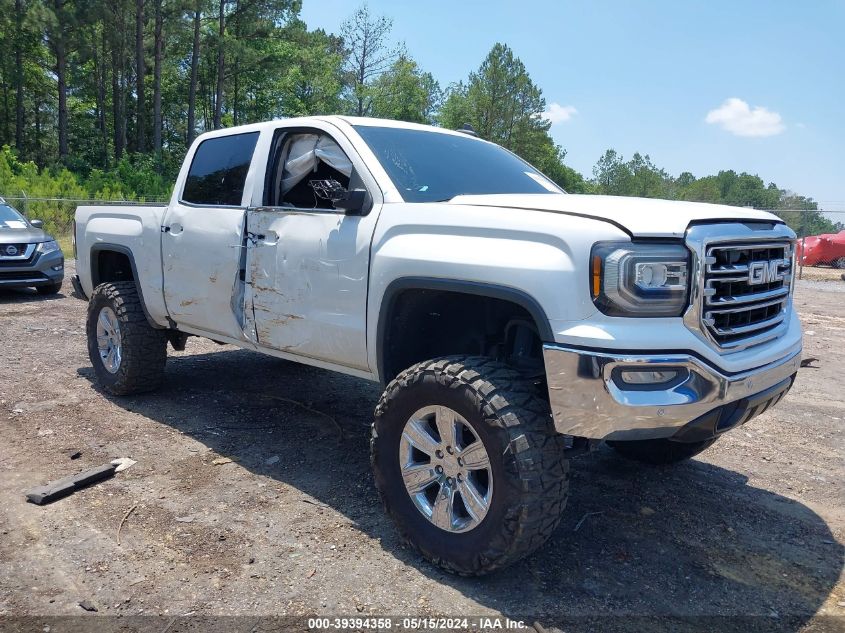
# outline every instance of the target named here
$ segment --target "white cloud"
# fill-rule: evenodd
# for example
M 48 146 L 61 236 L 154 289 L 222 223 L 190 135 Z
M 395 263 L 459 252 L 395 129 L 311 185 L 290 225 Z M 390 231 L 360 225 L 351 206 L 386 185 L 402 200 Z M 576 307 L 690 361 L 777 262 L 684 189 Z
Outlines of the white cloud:
M 736 97 L 728 99 L 719 107 L 708 112 L 705 121 L 709 124 L 717 124 L 725 130 L 737 136 L 752 137 L 765 137 L 779 134 L 786 129 L 780 114 L 761 106 L 750 107 L 748 103 Z
M 577 109 L 572 105 L 563 106 L 556 102 L 549 104 L 548 109 L 542 113 L 542 117 L 548 120 L 553 124 L 565 122 L 569 121 L 577 113 Z

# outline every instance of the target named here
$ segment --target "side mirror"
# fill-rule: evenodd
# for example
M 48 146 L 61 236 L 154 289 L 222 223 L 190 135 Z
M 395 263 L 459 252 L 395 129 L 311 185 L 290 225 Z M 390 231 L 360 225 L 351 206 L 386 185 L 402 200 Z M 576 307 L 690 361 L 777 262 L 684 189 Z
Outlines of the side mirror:
M 347 214 L 354 215 L 362 214 L 367 198 L 367 193 L 365 189 L 348 190 L 340 191 L 332 195 L 332 202 L 335 209 L 346 211 Z
M 38 229 L 43 229 L 43 221 L 36 219 L 32 220 L 30 220 L 30 224 L 34 227 Z

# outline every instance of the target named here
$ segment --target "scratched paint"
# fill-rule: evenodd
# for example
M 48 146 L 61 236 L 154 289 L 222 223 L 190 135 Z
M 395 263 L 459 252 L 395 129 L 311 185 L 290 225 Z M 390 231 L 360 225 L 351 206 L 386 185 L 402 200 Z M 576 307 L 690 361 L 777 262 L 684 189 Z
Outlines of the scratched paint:
M 247 250 L 247 290 L 246 305 L 252 307 L 255 342 L 262 346 L 366 369 L 366 284 L 369 261 L 369 235 L 372 219 L 328 213 L 289 213 L 281 209 L 277 211 L 247 211 L 248 233 L 276 237 L 269 242 L 258 242 Z
M 213 209 L 190 207 L 177 203 L 170 206 L 163 222 L 172 228 L 167 232 L 161 233 L 162 257 L 164 263 L 164 281 L 166 305 L 170 316 L 177 324 L 237 339 L 244 338 L 243 304 L 232 300 L 238 295 L 237 280 L 241 264 L 241 248 L 245 211 L 241 209 L 220 207 Z M 232 283 L 216 283 L 225 279 L 232 280 Z

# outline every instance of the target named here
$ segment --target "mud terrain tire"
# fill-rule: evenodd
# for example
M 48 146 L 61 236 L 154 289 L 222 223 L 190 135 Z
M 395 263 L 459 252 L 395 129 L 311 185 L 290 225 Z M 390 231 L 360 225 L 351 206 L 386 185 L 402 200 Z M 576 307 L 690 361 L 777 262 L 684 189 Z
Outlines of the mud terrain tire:
M 166 359 L 167 338 L 164 330 L 153 328 L 147 320 L 134 282 L 130 281 L 102 283 L 95 288 L 88 306 L 86 329 L 89 356 L 99 383 L 105 390 L 114 395 L 127 395 L 154 390 L 162 381 Z M 98 322 L 105 312 L 106 317 L 113 315 L 118 327 L 113 329 L 119 344 L 120 357 L 116 365 L 109 371 L 106 361 L 101 355 L 98 340 Z
M 429 561 L 453 573 L 470 576 L 485 574 L 509 565 L 533 552 L 547 541 L 559 523 L 568 496 L 568 464 L 564 456 L 564 439 L 554 431 L 548 404 L 538 395 L 535 387 L 518 372 L 491 358 L 456 356 L 424 361 L 402 372 L 388 385 L 376 408 L 371 441 L 371 458 L 376 484 L 387 512 L 396 523 L 403 538 Z M 447 407 L 461 416 L 484 446 L 489 457 L 492 485 L 487 514 L 469 531 L 454 532 L 438 527 L 418 509 L 403 481 L 399 447 L 405 426 L 415 412 L 434 405 Z

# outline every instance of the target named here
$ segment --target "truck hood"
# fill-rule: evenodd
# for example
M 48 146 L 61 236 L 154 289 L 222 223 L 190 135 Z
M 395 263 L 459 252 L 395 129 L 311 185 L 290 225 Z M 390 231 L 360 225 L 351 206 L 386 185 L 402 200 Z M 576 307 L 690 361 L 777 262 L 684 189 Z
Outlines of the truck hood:
M 630 197 L 550 193 L 538 194 L 461 195 L 449 200 L 451 204 L 544 211 L 588 217 L 609 222 L 620 227 L 636 237 L 683 237 L 689 223 L 712 220 L 765 221 L 782 222 L 777 216 L 767 212 L 715 204 Z

